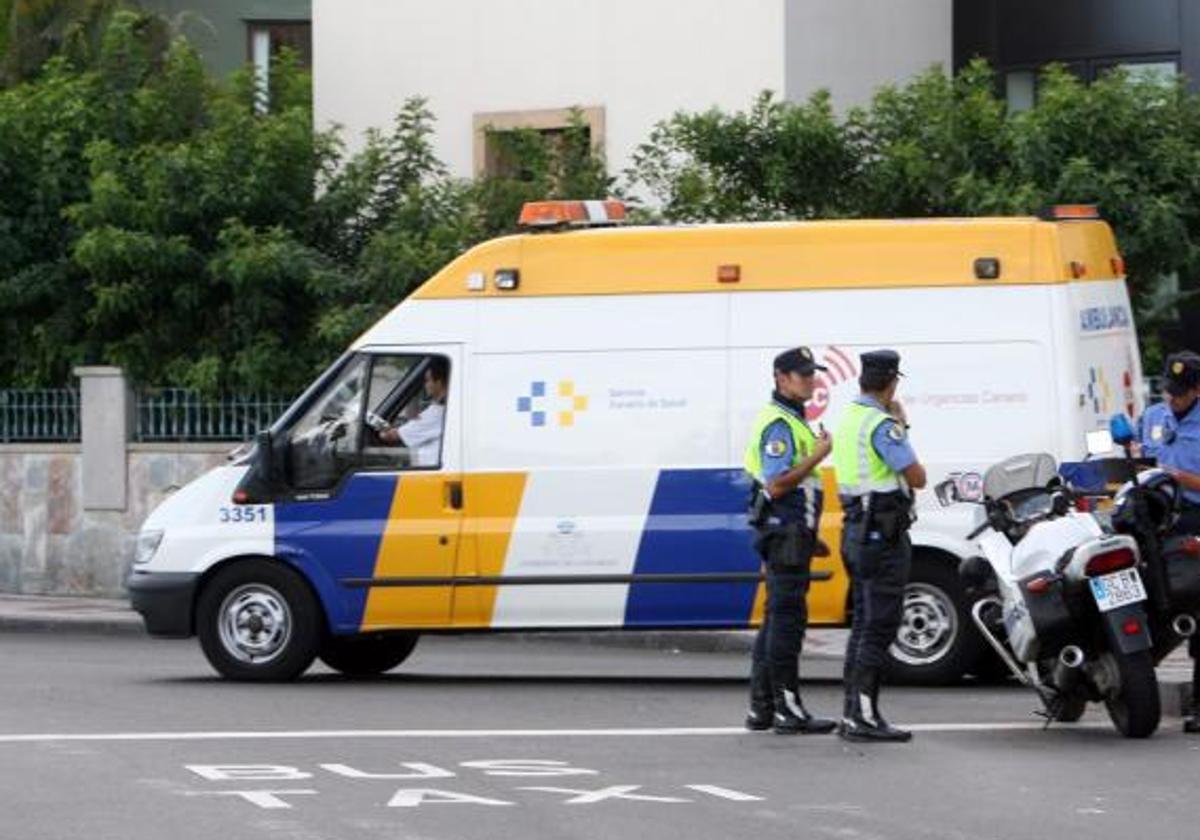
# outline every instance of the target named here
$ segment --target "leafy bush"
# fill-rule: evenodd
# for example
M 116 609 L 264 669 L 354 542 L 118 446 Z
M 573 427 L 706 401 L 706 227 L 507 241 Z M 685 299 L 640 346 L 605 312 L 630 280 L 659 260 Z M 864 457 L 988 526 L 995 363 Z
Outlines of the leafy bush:
M 580 115 L 562 132 L 492 131 L 488 142 L 501 161 L 498 173 L 469 182 L 451 177 L 432 151 L 433 116 L 420 98 L 405 103 L 390 130 L 369 132 L 361 149 L 349 156 L 338 132 L 313 130 L 310 78 L 285 54 L 271 66 L 270 101 L 265 104 L 250 69 L 221 84 L 207 74 L 195 49 L 154 15 L 125 9 L 119 0 L 2 0 L 31 13 L 73 3 L 78 19 L 8 54 L 0 108 L 0 386 L 60 385 L 79 363 L 119 364 L 143 384 L 280 392 L 299 389 L 352 339 L 463 250 L 483 239 L 512 231 L 524 200 L 632 194 L 654 199 L 638 216 L 650 222 L 1027 213 L 1057 201 L 1097 201 L 1113 223 L 1125 253 L 1150 366 L 1159 350 L 1158 328 L 1174 321 L 1177 306 L 1196 299 L 1200 257 L 1200 100 L 1184 89 L 1115 73 L 1087 87 L 1058 67 L 1044 73 L 1035 109 L 1010 115 L 988 67 L 975 63 L 953 78 L 933 69 L 906 86 L 882 88 L 869 106 L 837 115 L 826 92 L 794 104 L 764 93 L 744 112 L 681 113 L 658 124 L 634 156 L 622 191 L 610 177 Z M 5 44 L 29 34 L 8 28 Z M 1162 278 L 1178 279 L 1178 294 Z

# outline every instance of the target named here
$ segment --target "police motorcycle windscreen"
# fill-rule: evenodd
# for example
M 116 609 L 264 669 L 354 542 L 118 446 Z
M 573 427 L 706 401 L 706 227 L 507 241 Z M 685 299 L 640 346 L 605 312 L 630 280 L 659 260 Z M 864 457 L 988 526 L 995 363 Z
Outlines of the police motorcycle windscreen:
M 1089 701 L 1104 701 L 1118 730 L 1130 737 L 1146 737 L 1157 728 L 1160 712 L 1145 611 L 1145 596 L 1138 573 L 1138 548 L 1132 538 L 1107 532 L 1096 517 L 1073 509 L 1070 488 L 1062 481 L 1054 458 L 1041 452 L 1010 457 L 988 469 L 983 480 L 986 521 L 972 534 L 995 575 L 995 587 L 972 605 L 972 617 L 984 637 L 1017 678 L 1039 694 L 1048 721 L 1077 720 Z
M 989 468 L 984 475 L 983 490 L 985 497 L 995 500 L 1003 498 L 1019 491 L 1046 487 L 1059 478 L 1057 464 L 1053 456 L 1045 453 L 1036 453 L 1011 457 Z

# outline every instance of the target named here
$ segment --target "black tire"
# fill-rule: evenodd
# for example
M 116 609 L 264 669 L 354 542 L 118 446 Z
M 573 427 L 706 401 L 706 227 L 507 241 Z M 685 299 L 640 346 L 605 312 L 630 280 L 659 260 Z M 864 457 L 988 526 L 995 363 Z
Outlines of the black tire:
M 202 589 L 197 602 L 197 633 L 204 655 L 217 672 L 231 680 L 261 682 L 289 681 L 301 675 L 312 662 L 323 634 L 324 618 L 319 604 L 305 581 L 296 573 L 278 562 L 262 559 L 236 560 L 219 571 Z
M 1072 693 L 1062 700 L 1054 719 L 1058 722 L 1067 723 L 1074 723 L 1079 721 L 1085 713 L 1087 704 L 1087 697 L 1080 694 Z
M 1147 738 L 1157 730 L 1161 716 L 1160 697 L 1151 653 L 1147 650 L 1133 654 L 1125 655 L 1114 655 L 1120 676 L 1120 688 L 1116 695 L 1106 698 L 1105 703 L 1113 724 L 1122 735 L 1129 738 Z
M 974 626 L 956 567 L 950 557 L 918 551 L 914 554 L 909 584 L 906 588 L 902 621 L 896 640 L 888 649 L 887 672 L 893 682 L 921 685 L 944 685 L 957 682 L 979 659 L 984 650 L 985 643 Z
M 399 633 L 381 633 L 353 636 L 329 636 L 322 646 L 318 656 L 328 667 L 345 675 L 353 677 L 375 676 L 391 670 L 409 658 L 419 639 L 419 634 L 415 632 Z

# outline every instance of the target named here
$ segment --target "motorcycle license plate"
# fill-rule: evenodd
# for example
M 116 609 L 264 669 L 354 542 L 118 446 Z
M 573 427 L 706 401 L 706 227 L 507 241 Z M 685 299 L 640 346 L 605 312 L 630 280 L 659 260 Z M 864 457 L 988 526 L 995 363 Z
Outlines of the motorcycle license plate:
M 1109 611 L 1130 604 L 1145 600 L 1147 596 L 1137 569 L 1129 568 L 1091 579 L 1089 582 L 1098 607 L 1100 611 Z

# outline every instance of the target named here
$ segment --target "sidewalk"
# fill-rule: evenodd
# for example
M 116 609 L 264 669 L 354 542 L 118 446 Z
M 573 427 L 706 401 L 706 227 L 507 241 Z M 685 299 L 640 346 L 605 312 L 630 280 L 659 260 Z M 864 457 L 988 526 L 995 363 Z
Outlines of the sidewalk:
M 0 634 L 20 632 L 55 632 L 141 636 L 145 634 L 141 618 L 121 599 L 0 594 Z M 525 639 L 548 638 L 585 644 L 657 649 L 685 653 L 749 653 L 754 637 L 753 631 L 702 631 L 680 632 L 638 631 L 515 634 Z M 1188 702 L 1192 668 L 1185 646 L 1181 646 L 1161 663 L 1157 671 L 1164 714 L 1177 717 Z M 811 629 L 806 636 L 803 658 L 809 659 L 840 659 L 844 654 L 848 631 L 844 629 Z

